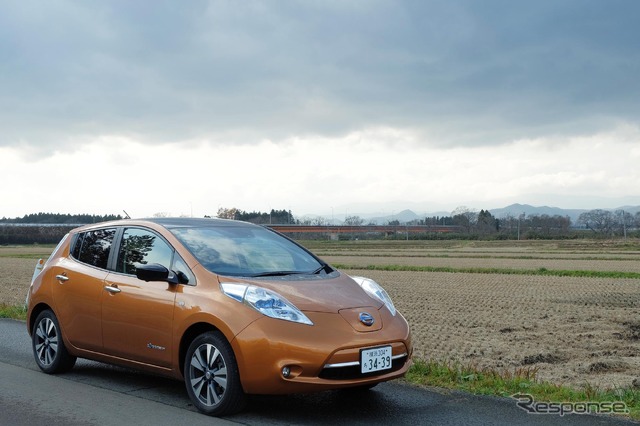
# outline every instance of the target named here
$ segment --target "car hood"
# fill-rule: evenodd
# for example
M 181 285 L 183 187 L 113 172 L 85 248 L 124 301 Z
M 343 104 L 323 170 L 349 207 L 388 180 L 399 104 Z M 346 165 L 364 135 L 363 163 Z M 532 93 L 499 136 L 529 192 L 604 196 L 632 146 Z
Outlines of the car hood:
M 369 296 L 355 281 L 345 274 L 341 274 L 335 278 L 300 280 L 257 280 L 245 281 L 251 284 L 272 290 L 284 297 L 302 311 L 315 312 L 337 313 L 344 309 L 364 307 L 373 307 L 380 310 L 383 303 Z

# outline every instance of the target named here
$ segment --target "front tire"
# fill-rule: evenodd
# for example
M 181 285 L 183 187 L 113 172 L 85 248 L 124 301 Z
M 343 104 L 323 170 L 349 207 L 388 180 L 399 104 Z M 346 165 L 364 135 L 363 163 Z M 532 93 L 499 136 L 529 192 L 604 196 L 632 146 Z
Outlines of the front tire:
M 35 359 L 38 366 L 42 371 L 48 374 L 52 374 L 64 372 L 70 370 L 75 364 L 77 358 L 69 354 L 65 346 L 58 321 L 54 313 L 50 310 L 45 310 L 37 316 L 32 333 L 32 347 Z
M 246 400 L 240 381 L 237 363 L 232 348 L 222 334 L 218 332 L 206 332 L 194 339 L 187 351 L 184 364 L 184 379 L 188 395 L 196 408 L 204 414 L 215 416 L 221 416 L 236 413 L 244 407 Z

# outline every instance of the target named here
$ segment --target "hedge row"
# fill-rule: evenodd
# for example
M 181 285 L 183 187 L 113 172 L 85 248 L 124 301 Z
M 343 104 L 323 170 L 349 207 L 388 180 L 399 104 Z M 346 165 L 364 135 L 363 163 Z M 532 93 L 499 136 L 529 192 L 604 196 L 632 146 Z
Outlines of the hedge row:
M 0 225 L 0 245 L 35 244 L 57 244 L 67 232 L 76 227 L 78 225 L 56 225 L 52 226 L 32 225 L 20 226 L 4 225 Z

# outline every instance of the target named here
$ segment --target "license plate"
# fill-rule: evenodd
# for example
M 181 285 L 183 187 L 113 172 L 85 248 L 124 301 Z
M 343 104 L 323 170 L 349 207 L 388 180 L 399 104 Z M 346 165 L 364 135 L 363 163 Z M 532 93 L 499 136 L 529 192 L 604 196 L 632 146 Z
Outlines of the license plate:
M 386 347 L 370 348 L 361 350 L 361 373 L 367 373 L 391 369 L 392 367 L 392 351 L 391 346 L 384 346 Z

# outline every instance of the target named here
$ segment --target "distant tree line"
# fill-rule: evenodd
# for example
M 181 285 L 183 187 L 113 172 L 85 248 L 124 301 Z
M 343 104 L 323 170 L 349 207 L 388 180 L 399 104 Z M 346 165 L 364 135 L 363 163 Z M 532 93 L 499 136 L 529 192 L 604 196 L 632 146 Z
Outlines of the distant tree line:
M 218 218 L 237 220 L 249 222 L 257 224 L 292 224 L 296 223 L 292 213 L 290 210 L 270 210 L 270 212 L 248 212 L 235 208 L 219 208 L 217 215 Z
M 434 232 L 408 235 L 400 229 L 395 236 L 377 234 L 369 232 L 361 235 L 351 234 L 341 234 L 340 238 L 395 238 L 430 239 L 450 238 L 455 239 L 561 239 L 585 237 L 600 238 L 604 237 L 629 236 L 640 237 L 640 211 L 634 215 L 621 210 L 613 211 L 597 209 L 582 213 L 574 225 L 569 216 L 540 214 L 527 215 L 523 213 L 517 216 L 509 215 L 497 218 L 488 210 L 477 211 L 464 206 L 456 208 L 449 216 L 433 216 L 401 223 L 398 219 L 387 221 L 384 225 L 406 226 L 419 225 L 455 227 L 457 232 L 440 233 Z M 217 217 L 222 218 L 247 221 L 260 224 L 290 224 L 324 226 L 333 225 L 328 219 L 321 217 L 299 220 L 295 218 L 290 210 L 272 210 L 268 212 L 248 212 L 235 208 L 219 208 Z M 355 226 L 378 225 L 355 215 L 345 217 L 343 225 Z M 305 238 L 314 237 L 308 233 L 297 237 Z M 323 234 L 318 234 L 318 238 L 327 237 Z
M 27 214 L 21 218 L 16 218 L 10 219 L 3 217 L 0 221 L 0 245 L 27 244 L 57 244 L 66 233 L 79 225 L 112 220 L 123 219 L 121 215 L 97 215 L 81 214 L 77 215 L 48 213 Z
M 640 237 L 640 211 L 634 215 L 621 210 L 613 211 L 598 209 L 582 213 L 578 218 L 577 223 L 573 224 L 568 216 L 540 214 L 528 215 L 522 214 L 517 216 L 509 215 L 497 219 L 487 210 L 474 211 L 465 207 L 459 207 L 449 216 L 436 216 L 414 221 L 408 224 L 431 225 L 452 225 L 459 226 L 462 231 L 461 237 L 507 239 L 556 239 L 585 237 L 604 237 L 629 236 Z
M 122 215 L 101 215 L 79 214 L 75 215 L 54 213 L 41 213 L 28 214 L 20 218 L 14 218 L 12 219 L 4 217 L 0 219 L 0 223 L 34 224 L 85 224 L 96 223 L 105 221 L 122 219 Z
M 77 225 L 54 225 L 50 226 L 44 225 L 26 225 L 22 226 L 5 224 L 0 224 L 0 245 L 46 244 L 56 244 L 61 240 L 63 236 Z
M 432 235 L 426 238 L 479 239 L 552 239 L 576 237 L 571 228 L 571 219 L 567 216 L 551 215 L 523 215 L 517 216 L 508 215 L 497 219 L 489 210 L 476 211 L 463 206 L 456 209 L 448 216 L 435 216 L 427 217 L 423 220 L 413 220 L 406 225 L 455 226 L 459 231 L 455 233 Z
M 391 220 L 383 225 L 407 226 L 418 225 L 456 227 L 456 232 L 441 233 L 433 232 L 418 234 L 403 232 L 400 228 L 396 235 L 378 234 L 369 232 L 341 234 L 340 238 L 361 238 L 378 239 L 382 238 L 443 239 L 559 239 L 587 237 L 601 238 L 626 237 L 640 237 L 640 212 L 633 214 L 622 210 L 614 211 L 598 209 L 582 213 L 574 225 L 568 216 L 552 215 L 509 215 L 499 218 L 494 217 L 489 210 L 476 211 L 463 206 L 453 211 L 450 216 L 433 216 L 402 223 L 398 220 Z M 121 215 L 106 215 L 37 213 L 18 218 L 10 219 L 3 217 L 0 221 L 0 244 L 55 244 L 70 230 L 78 225 L 121 219 Z M 273 209 L 268 212 L 249 212 L 234 208 L 219 208 L 217 216 L 221 218 L 245 221 L 263 225 L 276 224 L 290 224 L 324 226 L 330 225 L 329 221 L 322 217 L 300 220 L 296 219 L 290 210 L 277 210 Z M 344 225 L 353 226 L 377 225 L 355 215 L 345 217 Z M 291 236 L 297 238 L 327 238 L 326 232 L 317 234 L 297 234 Z
M 629 234 L 637 235 L 640 228 L 640 211 L 633 215 L 623 210 L 610 211 L 608 210 L 596 209 L 580 214 L 578 221 L 579 225 L 591 231 L 595 234 L 601 236 L 626 236 Z
M 384 225 L 406 226 L 417 225 L 451 227 L 458 228 L 455 232 L 440 233 L 436 232 L 406 235 L 400 228 L 395 236 L 385 236 L 389 238 L 436 239 L 559 239 L 578 238 L 608 238 L 620 236 L 640 237 L 640 211 L 634 215 L 621 210 L 613 211 L 597 209 L 582 213 L 574 225 L 568 216 L 541 214 L 525 215 L 507 215 L 500 218 L 493 216 L 489 210 L 476 211 L 463 206 L 453 211 L 450 216 L 432 216 L 405 222 L 390 220 Z M 357 216 L 348 216 L 343 224 L 352 226 L 374 225 Z M 328 225 L 327 220 L 314 219 L 312 225 Z M 382 236 L 369 233 L 357 238 L 379 238 Z M 351 234 L 340 237 L 351 238 Z

